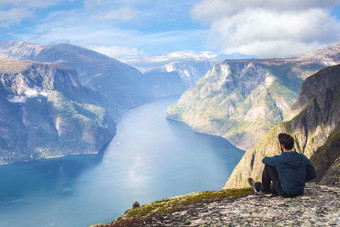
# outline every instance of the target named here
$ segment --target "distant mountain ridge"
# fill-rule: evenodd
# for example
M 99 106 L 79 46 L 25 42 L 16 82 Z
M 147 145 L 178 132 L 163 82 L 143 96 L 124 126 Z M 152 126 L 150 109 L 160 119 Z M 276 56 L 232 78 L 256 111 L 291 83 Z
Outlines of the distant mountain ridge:
M 17 59 L 30 60 L 41 62 L 53 62 L 71 67 L 77 71 L 82 84 L 87 87 L 99 92 L 106 98 L 111 105 L 116 106 L 120 112 L 153 100 L 155 97 L 152 92 L 155 86 L 163 85 L 162 82 L 165 82 L 164 86 L 169 86 L 169 81 L 173 81 L 171 74 L 155 77 L 153 81 L 144 78 L 142 73 L 135 68 L 119 61 L 94 51 L 81 47 L 68 44 L 47 45 L 43 45 L 11 41 L 0 41 L 0 56 L 12 57 Z M 183 93 L 184 89 L 179 89 L 174 93 L 169 93 L 165 95 L 177 95 Z M 176 82 L 172 87 L 182 86 Z
M 333 64 L 338 62 L 338 56 L 340 52 L 340 45 L 336 44 L 330 48 L 326 48 L 315 53 L 323 52 L 324 53 L 319 59 L 317 54 L 313 55 L 309 53 L 308 58 L 303 56 L 277 59 L 224 60 L 226 61 L 217 64 L 207 74 L 198 81 L 196 85 L 185 92 L 177 103 L 173 104 L 167 111 L 167 117 L 175 120 L 182 121 L 192 127 L 195 131 L 224 137 L 236 146 L 242 149 L 247 150 L 254 146 L 256 142 L 274 126 L 283 121 L 294 102 L 297 98 L 300 87 L 303 81 L 309 76 L 321 69 L 327 67 L 325 63 L 325 58 L 328 64 Z
M 136 69 L 109 57 L 88 49 L 68 44 L 46 45 L 38 45 L 21 42 L 7 41 L 0 41 L 0 48 L 1 46 L 0 54 L 7 55 L 7 57 L 15 57 L 19 59 L 30 60 L 41 62 L 54 62 L 68 66 L 76 70 L 83 85 L 101 93 L 114 105 L 121 111 L 144 103 L 153 99 L 152 95 L 148 91 L 147 85 L 142 82 L 142 74 Z
M 308 52 L 299 56 L 292 57 L 292 59 L 303 60 L 311 60 L 317 62 L 319 62 L 327 66 L 331 66 L 339 63 L 340 61 L 340 51 L 339 53 L 340 46 L 340 42 L 339 42 L 327 47 L 316 50 Z
M 246 55 L 238 53 L 228 54 L 219 54 L 212 52 L 207 51 L 199 53 L 188 51 L 180 51 L 178 52 L 172 52 L 164 54 L 157 56 L 139 55 L 133 56 L 121 56 L 119 59 L 137 68 L 143 72 L 153 72 L 157 71 L 166 72 L 177 72 L 180 76 L 186 88 L 193 87 L 199 79 L 205 75 L 208 71 L 212 69 L 213 65 L 226 59 L 254 59 L 258 57 Z
M 115 125 L 109 112 L 103 106 L 106 100 L 98 93 L 82 86 L 75 70 L 65 66 L 52 63 L 41 63 L 29 61 L 23 61 L 0 57 L 0 156 L 0 165 L 20 161 L 29 161 L 38 159 L 78 154 L 96 154 L 111 140 L 115 133 Z
M 143 73 L 143 79 L 146 83 L 151 85 L 152 89 L 151 92 L 154 97 L 159 98 L 165 97 L 169 96 L 169 94 L 175 95 L 179 95 L 183 93 L 186 89 L 186 87 L 183 82 L 179 74 L 175 71 L 169 72 L 155 71 L 151 71 L 149 72 Z
M 162 68 L 168 72 L 177 72 L 180 76 L 184 83 L 186 87 L 186 88 L 193 87 L 199 79 L 205 75 L 212 67 L 213 66 L 209 60 L 184 60 L 182 61 L 178 61 L 169 63 L 163 66 Z
M 337 174 L 339 171 L 340 147 L 340 65 L 330 67 L 326 68 L 307 78 L 302 85 L 299 97 L 293 105 L 292 110 L 295 111 L 295 116 L 290 120 L 284 122 L 273 128 L 251 149 L 246 152 L 236 167 L 226 183 L 225 188 L 238 188 L 247 187 L 247 178 L 252 177 L 257 180 L 261 180 L 261 173 L 263 169 L 262 161 L 263 157 L 276 155 L 281 153 L 278 143 L 277 135 L 283 132 L 291 134 L 295 140 L 295 147 L 297 151 L 304 154 L 312 160 L 317 172 L 317 179 L 325 181 L 324 183 L 340 185 L 339 177 Z M 326 171 L 333 167 L 333 174 L 334 178 L 327 176 Z M 322 179 L 326 176 L 329 179 Z
M 1 40 L 0 43 L 0 56 L 10 57 L 13 58 L 25 60 L 30 60 L 36 56 L 44 49 L 50 46 L 46 45 L 36 44 L 31 43 L 10 41 Z

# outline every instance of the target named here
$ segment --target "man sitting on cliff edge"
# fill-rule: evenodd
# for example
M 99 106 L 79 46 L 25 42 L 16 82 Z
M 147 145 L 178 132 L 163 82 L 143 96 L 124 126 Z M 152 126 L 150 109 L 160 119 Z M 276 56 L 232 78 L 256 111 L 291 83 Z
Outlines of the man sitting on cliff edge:
M 312 180 L 316 177 L 316 172 L 309 159 L 304 155 L 299 153 L 294 150 L 294 141 L 293 137 L 282 132 L 278 137 L 282 153 L 280 155 L 276 155 L 272 157 L 265 157 L 262 161 L 265 165 L 262 175 L 262 182 L 254 182 L 253 178 L 248 178 L 248 183 L 254 188 L 255 194 L 273 194 L 280 195 L 287 198 L 302 195 L 305 187 L 305 182 Z

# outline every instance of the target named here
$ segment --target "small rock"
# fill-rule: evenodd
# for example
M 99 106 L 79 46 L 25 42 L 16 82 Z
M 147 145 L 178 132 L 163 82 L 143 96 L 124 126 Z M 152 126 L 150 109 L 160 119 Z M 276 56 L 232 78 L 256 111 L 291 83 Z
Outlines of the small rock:
M 136 201 L 135 201 L 132 206 L 133 209 L 140 207 L 140 204 Z
M 311 199 L 311 197 L 309 196 L 302 196 L 301 199 L 304 200 Z

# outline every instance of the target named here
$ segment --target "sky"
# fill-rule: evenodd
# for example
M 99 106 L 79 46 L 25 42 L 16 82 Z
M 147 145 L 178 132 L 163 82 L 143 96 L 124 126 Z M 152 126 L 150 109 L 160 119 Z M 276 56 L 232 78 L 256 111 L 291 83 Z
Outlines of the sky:
M 219 53 L 240 53 L 264 58 L 289 56 L 326 46 L 340 41 L 340 0 L 193 0 L 44 0 L 0 0 L 0 39 L 30 42 L 44 44 L 68 43 L 92 49 L 113 57 L 129 56 L 160 55 L 171 52 L 182 51 L 190 51 L 194 53 L 201 53 L 208 51 Z

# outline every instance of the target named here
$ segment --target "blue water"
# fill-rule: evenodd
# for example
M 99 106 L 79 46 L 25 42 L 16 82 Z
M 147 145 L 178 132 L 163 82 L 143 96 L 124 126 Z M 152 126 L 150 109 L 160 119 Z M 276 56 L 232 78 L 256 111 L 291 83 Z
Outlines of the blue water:
M 244 152 L 238 149 L 222 138 L 195 133 L 187 126 L 181 123 L 165 119 L 165 113 L 168 106 L 176 101 L 176 97 L 156 101 L 131 110 L 124 114 L 118 126 L 116 135 L 103 154 L 97 155 L 85 155 L 37 161 L 29 163 L 17 163 L 9 165 L 0 166 L 0 226 L 86 226 L 92 224 L 108 222 L 123 214 L 136 201 L 142 204 L 168 197 L 197 191 L 210 190 L 220 190 L 236 165 L 241 158 Z

